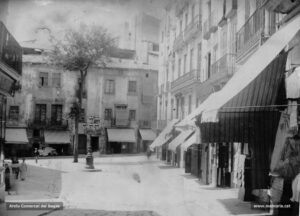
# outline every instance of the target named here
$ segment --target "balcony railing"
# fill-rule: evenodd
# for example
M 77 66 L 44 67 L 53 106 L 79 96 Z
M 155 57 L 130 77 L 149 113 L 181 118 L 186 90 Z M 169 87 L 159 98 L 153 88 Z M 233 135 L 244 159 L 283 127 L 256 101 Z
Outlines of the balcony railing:
M 235 63 L 236 59 L 234 54 L 226 54 L 214 63 L 211 66 L 211 76 L 213 76 L 217 74 L 221 74 L 232 75 L 235 71 L 236 70 Z
M 64 130 L 68 128 L 68 122 L 67 120 L 55 121 L 57 120 L 47 119 L 45 120 L 39 119 L 28 120 L 28 127 L 31 128 L 36 128 L 53 129 L 64 129 Z
M 184 32 L 184 40 L 189 40 L 189 39 L 194 37 L 198 32 L 201 32 L 201 20 L 199 15 L 195 16 L 185 29 Z
M 0 20 L 0 60 L 13 69 L 20 75 L 22 74 L 22 49 L 21 47 L 15 39 L 10 33 L 2 22 Z
M 197 80 L 198 74 L 198 70 L 193 70 L 189 72 L 184 74 L 184 75 L 178 78 L 171 83 L 171 87 L 172 89 L 189 81 Z
M 138 123 L 139 127 L 142 128 L 151 128 L 151 121 L 149 120 L 140 120 Z
M 179 50 L 182 46 L 184 42 L 183 37 L 183 33 L 181 32 L 180 34 L 176 36 L 174 42 L 173 46 L 175 51 Z
M 218 28 L 218 24 L 216 15 L 217 14 L 213 11 L 212 10 L 209 16 L 210 22 L 210 32 L 214 33 L 215 32 L 216 32 Z
M 204 21 L 203 26 L 203 37 L 206 41 L 207 40 L 210 38 L 210 19 L 208 19 Z

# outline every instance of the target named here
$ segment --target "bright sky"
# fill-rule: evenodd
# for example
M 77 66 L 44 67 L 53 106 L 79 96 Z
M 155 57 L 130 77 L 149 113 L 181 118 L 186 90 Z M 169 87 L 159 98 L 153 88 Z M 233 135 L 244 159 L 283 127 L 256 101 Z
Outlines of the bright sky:
M 49 34 L 45 27 L 50 28 L 52 35 L 61 35 L 64 30 L 71 27 L 78 27 L 81 23 L 102 25 L 109 29 L 113 34 L 117 35 L 120 30 L 120 25 L 132 18 L 134 14 L 141 12 L 145 12 L 158 18 L 163 14 L 163 6 L 166 0 L 10 0 L 9 5 L 8 27 L 10 31 L 21 45 L 31 44 L 35 47 L 47 48 L 49 46 L 48 39 Z M 30 44 L 26 41 L 35 42 Z

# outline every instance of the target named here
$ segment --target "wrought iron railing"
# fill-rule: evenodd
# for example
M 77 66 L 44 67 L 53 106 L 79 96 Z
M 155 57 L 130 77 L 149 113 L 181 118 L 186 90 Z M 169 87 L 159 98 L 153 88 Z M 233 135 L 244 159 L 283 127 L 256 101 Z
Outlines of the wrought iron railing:
M 245 23 L 237 33 L 237 51 L 241 50 L 242 49 L 246 46 L 248 42 L 250 42 L 252 38 L 261 33 L 264 28 L 264 10 L 260 8 L 258 9 L 257 9 Z
M 189 72 L 184 74 L 175 80 L 171 83 L 171 88 L 173 88 L 186 82 L 191 80 L 195 80 L 197 79 L 198 71 L 199 70 L 193 70 Z
M 68 127 L 68 120 L 64 119 L 59 121 L 51 119 L 32 119 L 27 121 L 27 124 L 29 128 L 36 128 L 53 129 L 67 129 Z
M 234 73 L 236 69 L 235 64 L 236 59 L 234 54 L 225 54 L 225 55 L 221 57 L 221 58 L 211 65 L 211 76 L 222 73 L 225 74 L 230 75 Z

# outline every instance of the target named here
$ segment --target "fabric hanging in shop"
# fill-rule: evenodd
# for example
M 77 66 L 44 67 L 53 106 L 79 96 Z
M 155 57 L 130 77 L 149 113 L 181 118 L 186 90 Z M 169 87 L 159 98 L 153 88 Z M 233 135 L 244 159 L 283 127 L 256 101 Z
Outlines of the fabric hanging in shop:
M 283 112 L 282 111 L 279 123 L 275 140 L 274 150 L 273 151 L 270 166 L 270 171 L 272 172 L 280 159 L 280 157 L 286 138 L 289 134 L 288 135 L 289 125 L 289 116 L 287 113 Z
M 287 98 L 290 99 L 295 99 L 300 98 L 300 67 L 297 67 L 293 73 L 289 76 L 286 79 L 286 90 Z
M 296 130 L 297 132 L 298 128 L 298 124 L 297 120 L 298 112 L 297 101 L 295 100 L 288 102 L 289 106 L 288 106 L 290 117 L 290 126 L 291 130 L 292 128 Z

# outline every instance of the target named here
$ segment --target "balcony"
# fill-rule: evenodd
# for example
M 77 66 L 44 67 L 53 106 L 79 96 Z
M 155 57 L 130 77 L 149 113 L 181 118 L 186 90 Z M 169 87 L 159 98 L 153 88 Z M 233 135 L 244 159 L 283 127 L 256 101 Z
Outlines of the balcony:
M 213 10 L 210 14 L 209 18 L 210 20 L 210 27 L 209 29 L 211 33 L 212 33 L 216 32 L 218 28 L 218 24 L 216 14 Z
M 188 4 L 190 0 L 181 0 L 177 2 L 176 5 L 175 10 L 175 14 L 177 17 L 181 14 L 182 14 L 183 11 Z
M 66 120 L 57 121 L 50 119 L 44 120 L 38 119 L 28 120 L 28 128 L 44 129 L 57 130 L 67 130 L 68 128 L 68 121 Z
M 227 19 L 231 18 L 236 14 L 237 10 L 237 0 L 226 0 L 226 4 L 225 9 L 226 7 L 225 14 L 225 18 Z
M 265 0 L 264 3 L 266 3 L 265 8 L 269 10 L 277 13 L 281 13 L 286 14 L 290 13 L 300 5 L 300 1 L 296 1 L 276 0 Z
M 270 22 L 266 27 L 265 23 L 266 21 L 264 7 L 257 9 L 253 14 L 245 23 L 237 33 L 237 46 L 236 44 L 237 50 L 237 62 L 240 63 L 244 62 L 247 57 L 251 55 L 254 51 L 256 51 L 259 46 L 263 43 L 275 32 L 276 28 L 275 24 L 275 20 L 271 21 Z
M 180 34 L 175 37 L 174 43 L 173 45 L 174 51 L 177 51 L 181 49 L 184 44 L 183 33 L 181 32 Z
M 193 70 L 187 73 L 186 73 L 175 80 L 171 83 L 171 87 L 172 91 L 173 91 L 186 86 L 190 86 L 192 84 L 196 81 L 197 81 L 198 77 L 198 70 Z
M 2 22 L 0 20 L 0 55 L 1 61 L 14 70 L 17 74 L 21 75 L 22 73 L 22 49 L 21 47 L 15 39 L 10 33 Z
M 195 38 L 200 32 L 201 34 L 201 20 L 199 15 L 197 16 L 195 16 L 190 23 L 186 28 L 184 31 L 184 41 L 188 41 L 193 38 Z
M 151 128 L 151 121 L 149 120 L 141 120 L 138 122 L 139 128 L 146 128 L 144 129 L 148 128 L 147 129 Z
M 210 38 L 210 19 L 208 19 L 204 21 L 203 26 L 203 37 L 206 41 L 207 40 Z
M 235 56 L 236 55 L 227 53 L 214 63 L 211 66 L 211 78 L 216 77 L 226 76 L 230 76 L 234 73 L 236 69 L 235 64 Z

